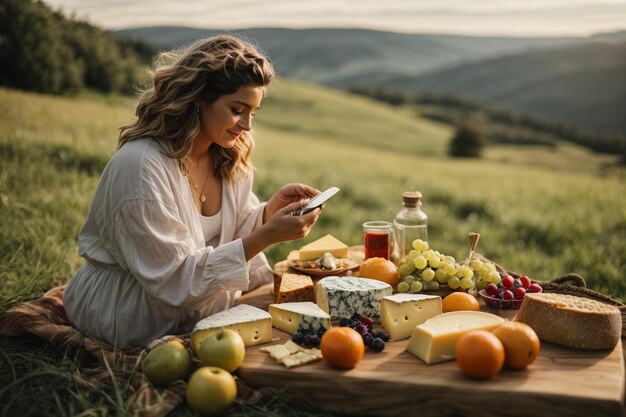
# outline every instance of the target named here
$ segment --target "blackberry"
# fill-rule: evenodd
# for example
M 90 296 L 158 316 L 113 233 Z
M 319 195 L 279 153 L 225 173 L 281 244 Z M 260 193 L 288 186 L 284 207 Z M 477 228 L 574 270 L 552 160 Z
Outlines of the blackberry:
M 311 345 L 315 347 L 319 347 L 321 340 L 319 336 L 315 335 L 311 335 L 309 338 Z
M 343 317 L 343 318 L 340 319 L 339 324 L 340 327 L 349 327 L 352 322 L 351 319 Z
M 383 342 L 385 342 L 389 341 L 389 336 L 387 332 L 383 331 L 378 331 L 380 332 L 376 332 L 375 336 L 381 339 L 382 339 Z
M 292 337 L 292 341 L 297 344 L 299 344 L 303 343 L 305 339 L 305 335 L 300 332 L 296 332 Z
M 383 340 L 381 338 L 377 337 L 375 337 L 370 346 L 370 348 L 376 352 L 380 352 L 384 350 L 385 346 L 385 344 Z

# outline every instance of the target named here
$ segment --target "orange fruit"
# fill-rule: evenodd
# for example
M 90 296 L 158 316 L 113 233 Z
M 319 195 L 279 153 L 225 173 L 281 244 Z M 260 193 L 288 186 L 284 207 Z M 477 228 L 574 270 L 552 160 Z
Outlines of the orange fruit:
M 478 301 L 475 297 L 468 293 L 464 292 L 457 291 L 450 294 L 445 297 L 442 302 L 442 312 L 460 311 L 462 310 L 479 311 L 480 306 Z
M 539 353 L 540 347 L 540 341 L 536 333 L 531 327 L 524 323 L 512 321 L 508 321 L 491 331 L 503 344 L 505 351 L 505 365 L 512 369 L 524 369 L 536 359 Z
M 379 257 L 372 257 L 374 258 L 369 258 L 362 263 L 359 268 L 359 276 L 363 278 L 370 278 L 386 282 L 395 288 L 399 281 L 399 274 L 397 266 L 392 261 Z
M 457 342 L 456 351 L 456 361 L 459 368 L 464 374 L 470 377 L 478 379 L 486 379 L 497 375 L 503 366 L 505 358 L 505 350 L 503 344 L 493 333 L 483 330 L 475 330 L 464 334 Z
M 322 337 L 320 344 L 320 348 L 323 360 L 333 367 L 345 369 L 353 368 L 362 358 L 364 354 L 365 348 L 362 336 L 355 330 L 349 327 L 333 327 L 326 331 Z

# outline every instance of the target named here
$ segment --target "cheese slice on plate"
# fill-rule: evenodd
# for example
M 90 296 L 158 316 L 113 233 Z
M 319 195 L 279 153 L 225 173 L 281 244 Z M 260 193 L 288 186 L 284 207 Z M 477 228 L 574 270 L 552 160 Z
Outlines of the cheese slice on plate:
M 345 277 L 330 276 L 319 280 L 316 284 L 316 302 L 321 309 L 329 313 L 331 319 L 338 319 L 352 316 L 355 312 L 367 317 L 374 319 L 380 318 L 380 300 L 385 296 L 391 295 L 393 291 L 390 285 L 381 281 L 367 278 Z
M 305 261 L 315 259 L 321 257 L 324 253 L 329 252 L 336 258 L 349 258 L 349 250 L 348 246 L 331 235 L 329 234 L 302 247 L 299 251 L 299 261 Z
M 441 314 L 433 317 L 415 328 L 406 350 L 415 355 L 427 364 L 431 364 L 454 359 L 457 341 L 466 333 L 473 330 L 485 330 L 490 331 L 502 324 L 505 320 L 501 317 L 492 314 L 476 311 L 455 311 Z
M 269 313 L 258 308 L 246 304 L 242 304 L 217 313 L 200 320 L 192 330 L 191 339 L 191 343 L 194 351 L 197 355 L 202 340 L 210 334 L 225 328 L 231 329 L 237 331 L 241 336 L 246 347 L 253 346 L 265 343 L 271 342 L 272 317 Z
M 291 303 L 273 304 L 269 305 L 268 311 L 272 318 L 272 325 L 281 330 L 293 335 L 300 330 L 311 330 L 317 332 L 320 328 L 331 329 L 330 315 L 318 307 L 315 303 L 309 302 L 293 302 Z
M 423 323 L 430 318 L 442 313 L 442 300 L 440 296 L 420 294 L 413 294 L 400 293 L 383 297 L 381 301 L 380 320 L 383 327 L 388 333 L 391 341 L 404 339 L 411 336 L 416 326 Z

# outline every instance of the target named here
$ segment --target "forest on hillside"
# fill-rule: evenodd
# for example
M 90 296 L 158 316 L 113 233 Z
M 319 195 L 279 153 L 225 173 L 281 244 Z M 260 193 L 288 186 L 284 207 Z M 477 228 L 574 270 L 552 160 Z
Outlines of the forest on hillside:
M 538 145 L 550 147 L 557 146 L 557 141 L 562 140 L 580 145 L 598 153 L 621 154 L 626 162 L 626 136 L 619 134 L 610 134 L 587 131 L 555 120 L 546 120 L 536 116 L 508 110 L 479 101 L 465 98 L 450 94 L 420 94 L 401 92 L 383 87 L 369 86 L 361 86 L 348 89 L 352 93 L 362 95 L 394 105 L 417 106 L 419 116 L 428 118 L 456 126 L 460 125 L 469 119 L 476 120 L 485 127 L 487 138 L 490 143 L 529 145 Z
M 1 0 L 0 5 L 0 63 L 0 85 L 20 89 L 52 94 L 67 94 L 76 93 L 86 88 L 107 93 L 113 92 L 127 94 L 142 83 L 146 67 L 156 52 L 153 47 L 141 41 L 118 39 L 111 33 L 85 22 L 65 17 L 61 12 L 55 11 L 39 0 Z

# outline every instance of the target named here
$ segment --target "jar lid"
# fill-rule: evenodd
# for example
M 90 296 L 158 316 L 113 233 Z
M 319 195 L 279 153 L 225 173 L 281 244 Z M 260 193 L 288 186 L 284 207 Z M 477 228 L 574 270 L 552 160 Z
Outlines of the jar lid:
M 406 191 L 408 192 L 404 192 L 402 196 L 404 205 L 408 207 L 417 207 L 418 204 L 420 204 L 420 199 L 422 198 L 422 194 L 418 191 Z

